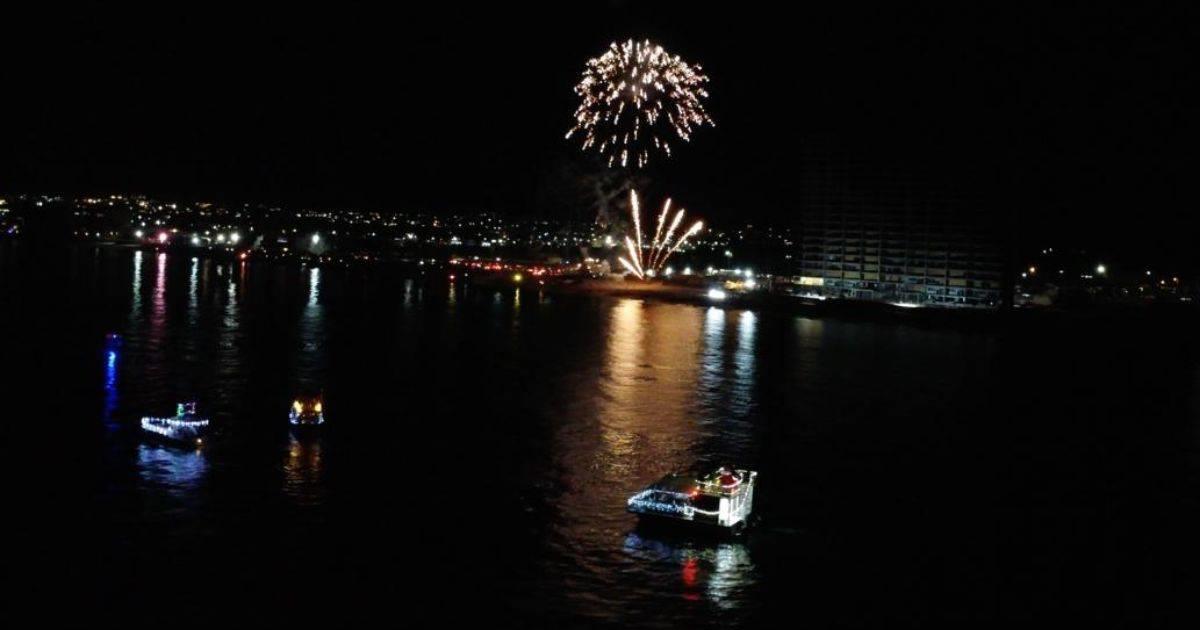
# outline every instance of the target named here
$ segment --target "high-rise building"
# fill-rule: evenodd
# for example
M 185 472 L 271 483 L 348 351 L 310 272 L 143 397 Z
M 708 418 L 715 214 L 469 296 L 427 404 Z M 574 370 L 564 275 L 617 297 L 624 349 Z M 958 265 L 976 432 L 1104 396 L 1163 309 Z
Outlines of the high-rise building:
M 827 162 L 809 169 L 800 179 L 802 187 L 794 263 L 793 292 L 818 296 L 889 302 L 906 305 L 995 308 L 1002 304 L 1003 265 L 997 230 L 970 198 L 913 177 L 852 164 Z

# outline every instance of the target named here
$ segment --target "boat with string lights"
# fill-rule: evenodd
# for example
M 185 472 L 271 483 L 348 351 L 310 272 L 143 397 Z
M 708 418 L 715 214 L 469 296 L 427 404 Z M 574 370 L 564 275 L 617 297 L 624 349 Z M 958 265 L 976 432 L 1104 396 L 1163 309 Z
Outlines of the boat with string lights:
M 177 404 L 175 417 L 155 417 L 149 416 L 141 418 L 141 427 L 150 437 L 180 445 L 202 445 L 208 433 L 210 422 L 209 418 L 200 416 L 196 412 L 196 402 L 186 402 Z
M 758 472 L 748 470 L 722 467 L 706 475 L 670 473 L 627 499 L 627 510 L 645 519 L 660 523 L 674 523 L 739 534 L 746 528 L 752 509 L 754 488 Z
M 306 397 L 300 397 L 294 400 L 289 412 L 289 421 L 291 425 L 298 427 L 313 427 L 322 425 L 325 421 L 323 410 L 323 400 L 321 395 Z

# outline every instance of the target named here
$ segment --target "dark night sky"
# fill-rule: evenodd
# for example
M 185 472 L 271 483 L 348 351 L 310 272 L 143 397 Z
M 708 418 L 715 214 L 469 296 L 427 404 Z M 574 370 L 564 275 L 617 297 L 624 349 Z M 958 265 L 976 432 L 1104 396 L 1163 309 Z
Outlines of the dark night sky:
M 681 19 L 679 3 L 609 2 L 568 9 L 469 9 L 338 15 L 304 10 L 195 14 L 89 12 L 6 20 L 1 39 L 5 151 L 0 159 L 0 191 L 73 192 L 135 191 L 201 198 L 408 209 L 492 209 L 513 212 L 555 212 L 545 202 L 563 164 L 587 165 L 563 138 L 575 102 L 571 88 L 585 60 L 619 37 L 649 37 L 704 67 L 712 79 L 709 107 L 719 126 L 697 133 L 693 144 L 650 170 L 656 188 L 712 219 L 745 216 L 783 220 L 795 209 L 799 171 L 830 157 L 931 174 L 979 199 L 981 206 L 1047 237 L 1185 255 L 1193 250 L 1184 229 L 1197 204 L 1183 166 L 1193 161 L 1195 101 L 1185 95 L 1194 64 L 1190 15 L 1119 14 L 1090 9 L 950 13 L 904 8 L 886 12 L 721 4 Z

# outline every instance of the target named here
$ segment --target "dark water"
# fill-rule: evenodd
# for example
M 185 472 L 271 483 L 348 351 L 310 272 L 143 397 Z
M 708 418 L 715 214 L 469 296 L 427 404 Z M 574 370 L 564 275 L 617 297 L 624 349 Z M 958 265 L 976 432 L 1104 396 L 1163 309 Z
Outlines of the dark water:
M 49 616 L 75 615 L 148 625 L 161 620 L 308 622 L 327 620 L 551 626 L 601 625 L 674 627 L 922 625 L 937 621 L 1031 621 L 1061 613 L 1078 622 L 1172 625 L 1185 618 L 1194 577 L 1200 379 L 1193 321 L 1179 315 L 1033 319 L 956 329 L 834 320 L 623 299 L 554 297 L 531 290 L 478 288 L 392 271 L 226 263 L 181 255 L 85 248 L 32 251 L 0 246 L 0 320 L 9 341 L 4 376 L 10 536 L 9 595 Z M 714 542 L 638 530 L 622 504 L 632 490 L 670 470 L 727 461 L 759 469 L 758 526 L 744 542 Z M 136 418 L 193 397 L 213 415 L 224 436 L 200 452 L 143 443 Z M 319 436 L 293 436 L 286 426 L 286 408 L 296 392 L 324 390 L 329 424 Z

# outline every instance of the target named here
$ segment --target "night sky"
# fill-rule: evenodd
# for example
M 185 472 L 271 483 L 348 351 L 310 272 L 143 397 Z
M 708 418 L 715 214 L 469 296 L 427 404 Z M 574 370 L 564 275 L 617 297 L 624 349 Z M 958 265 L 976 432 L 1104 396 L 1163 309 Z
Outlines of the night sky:
M 702 3 L 599 2 L 572 8 L 503 8 L 332 14 L 293 7 L 287 12 L 196 14 L 86 12 L 7 20 L 0 43 L 4 58 L 0 107 L 5 110 L 0 192 L 139 192 L 189 198 L 407 210 L 486 210 L 543 215 L 569 211 L 555 204 L 564 178 L 596 167 L 563 138 L 576 101 L 571 89 L 585 61 L 615 39 L 646 36 L 703 67 L 712 78 L 709 109 L 718 127 L 703 130 L 670 161 L 657 161 L 649 170 L 652 192 L 674 197 L 698 215 L 720 220 L 740 217 L 785 222 L 797 209 L 799 173 L 828 159 L 919 175 L 963 192 L 984 211 L 1006 219 L 1028 244 L 1068 243 L 1186 258 L 1195 256 L 1189 229 L 1197 198 L 1183 166 L 1194 160 L 1195 101 L 1185 95 L 1193 77 L 1192 15 L 1108 13 L 1093 9 L 941 13 L 906 8 L 885 12 L 736 4 L 695 11 Z

